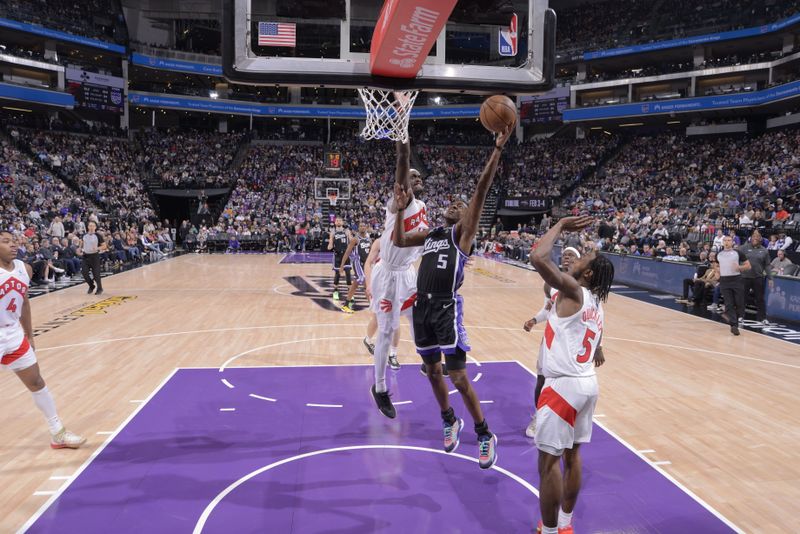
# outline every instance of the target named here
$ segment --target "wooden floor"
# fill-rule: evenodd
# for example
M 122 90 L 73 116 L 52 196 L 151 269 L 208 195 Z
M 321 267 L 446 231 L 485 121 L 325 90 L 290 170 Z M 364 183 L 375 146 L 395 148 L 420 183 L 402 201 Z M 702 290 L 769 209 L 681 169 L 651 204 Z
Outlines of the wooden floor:
M 88 447 L 78 451 L 49 450 L 45 425 L 30 396 L 12 373 L 0 373 L 4 407 L 0 419 L 0 533 L 19 528 L 107 438 L 136 408 L 176 366 L 218 366 L 242 352 L 251 351 L 230 365 L 364 363 L 370 361 L 361 343 L 368 317 L 365 311 L 351 316 L 324 309 L 305 296 L 296 296 L 283 277 L 329 274 L 329 265 L 279 264 L 280 255 L 206 256 L 187 255 L 114 276 L 103 281 L 107 293 L 101 297 L 85 295 L 85 284 L 32 300 L 34 325 L 52 329 L 37 336 L 36 346 L 43 373 L 68 427 L 89 437 Z M 638 450 L 651 449 L 650 460 L 672 462 L 661 467 L 746 532 L 786 532 L 796 530 L 800 499 L 800 362 L 798 346 L 751 332 L 733 338 L 725 326 L 613 294 L 606 308 L 605 352 L 608 364 L 600 370 L 599 421 Z M 542 304 L 541 278 L 535 273 L 478 258 L 465 282 L 465 319 L 476 360 L 519 360 L 532 369 L 542 330 L 526 334 L 520 327 Z M 404 323 L 400 363 L 418 363 Z M 528 421 L 519 421 L 521 433 Z M 102 300 L 102 306 L 86 307 Z

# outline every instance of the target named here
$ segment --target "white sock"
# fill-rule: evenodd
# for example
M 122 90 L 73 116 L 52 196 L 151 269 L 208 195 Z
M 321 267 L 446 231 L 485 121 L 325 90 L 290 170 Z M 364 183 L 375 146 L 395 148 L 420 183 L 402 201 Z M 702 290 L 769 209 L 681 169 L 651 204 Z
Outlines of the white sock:
M 542 534 L 558 534 L 558 527 L 551 527 L 543 526 L 542 529 Z
M 558 528 L 564 528 L 570 525 L 572 520 L 573 513 L 566 514 L 563 510 L 559 508 L 558 521 Z
M 391 332 L 387 333 L 379 332 L 377 336 L 373 358 L 374 360 L 375 388 L 376 392 L 386 392 L 387 388 L 385 379 L 388 362 L 388 355 L 392 334 Z
M 57 413 L 54 400 L 47 387 L 46 386 L 38 391 L 32 393 L 33 398 L 36 405 L 44 415 L 45 417 L 51 434 L 56 434 L 64 427 Z
M 390 347 L 390 355 L 396 357 L 397 355 L 397 347 Z

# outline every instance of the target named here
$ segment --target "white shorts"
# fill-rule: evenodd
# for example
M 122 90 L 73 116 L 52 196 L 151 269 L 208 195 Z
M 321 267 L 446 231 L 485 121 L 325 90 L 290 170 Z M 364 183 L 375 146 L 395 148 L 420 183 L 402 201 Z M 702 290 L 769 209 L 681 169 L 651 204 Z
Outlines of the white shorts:
M 372 300 L 369 310 L 376 314 L 379 326 L 390 326 L 393 331 L 399 327 L 399 318 L 401 314 L 411 316 L 416 295 L 417 274 L 413 265 L 404 270 L 398 271 L 391 270 L 382 260 L 372 270 L 370 287 L 372 295 Z
M 0 367 L 14 371 L 21 371 L 33 365 L 37 362 L 34 351 L 25 335 L 21 326 L 13 326 L 0 329 Z
M 599 390 L 596 376 L 588 377 L 568 377 L 546 378 L 537 408 L 535 441 L 539 450 L 560 457 L 565 449 L 571 449 L 576 444 L 586 443 L 590 442 L 592 431 L 592 421 Z

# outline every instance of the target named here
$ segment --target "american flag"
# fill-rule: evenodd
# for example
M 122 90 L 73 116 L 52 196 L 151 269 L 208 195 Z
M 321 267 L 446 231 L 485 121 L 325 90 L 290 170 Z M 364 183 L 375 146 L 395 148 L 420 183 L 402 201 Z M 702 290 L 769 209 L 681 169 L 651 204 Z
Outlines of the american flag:
M 258 46 L 296 47 L 296 23 L 267 22 L 259 22 L 258 27 Z

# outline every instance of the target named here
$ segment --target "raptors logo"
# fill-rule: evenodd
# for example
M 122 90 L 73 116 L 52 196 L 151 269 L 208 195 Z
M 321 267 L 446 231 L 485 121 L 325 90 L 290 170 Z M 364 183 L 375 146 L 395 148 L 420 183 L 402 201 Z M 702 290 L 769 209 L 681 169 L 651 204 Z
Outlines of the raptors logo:
M 391 312 L 393 307 L 391 301 L 387 299 L 382 299 L 380 302 L 380 307 L 381 311 L 386 312 L 386 313 Z

